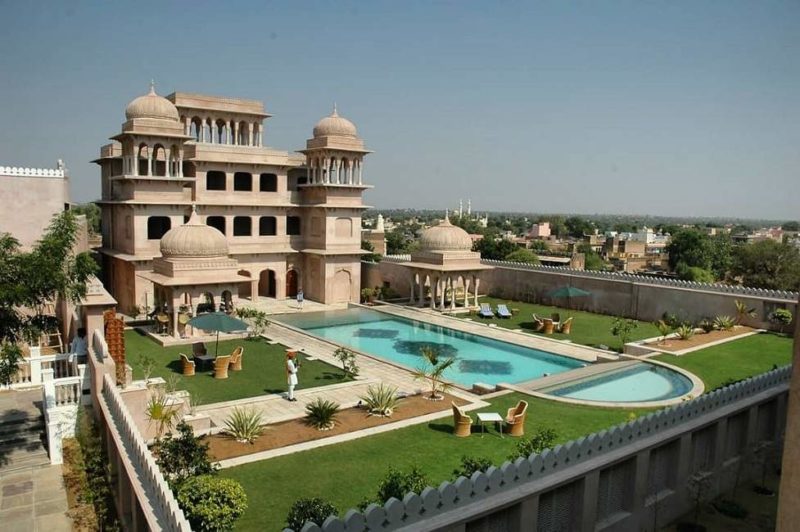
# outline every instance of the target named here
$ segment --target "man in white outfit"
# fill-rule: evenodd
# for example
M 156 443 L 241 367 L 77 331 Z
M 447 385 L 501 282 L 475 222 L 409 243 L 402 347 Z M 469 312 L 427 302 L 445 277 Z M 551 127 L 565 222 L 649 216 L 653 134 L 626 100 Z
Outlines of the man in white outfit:
M 293 351 L 288 351 L 286 357 L 286 367 L 288 387 L 288 393 L 287 397 L 289 401 L 294 401 L 298 400 L 294 396 L 294 387 L 298 384 L 297 373 L 299 366 L 299 362 L 296 362 L 296 353 Z

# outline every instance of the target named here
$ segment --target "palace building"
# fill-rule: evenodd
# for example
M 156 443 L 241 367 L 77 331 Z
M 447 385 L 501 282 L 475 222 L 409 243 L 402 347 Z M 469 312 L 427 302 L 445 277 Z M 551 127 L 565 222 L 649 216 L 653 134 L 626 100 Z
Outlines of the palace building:
M 151 85 L 149 93 L 131 101 L 125 111 L 126 120 L 110 144 L 103 146 L 96 162 L 101 167 L 102 249 L 104 282 L 125 312 L 161 304 L 154 283 L 164 247 L 160 240 L 170 231 L 190 223 L 207 225 L 227 240 L 226 252 L 237 270 L 225 278 L 237 280 L 225 296 L 231 299 L 290 298 L 302 289 L 307 298 L 325 303 L 358 301 L 361 281 L 361 236 L 362 194 L 369 186 L 363 183 L 362 162 L 368 152 L 353 123 L 334 112 L 317 123 L 304 149 L 295 154 L 265 146 L 265 122 L 270 116 L 259 101 L 176 92 L 161 98 Z M 201 262 L 208 259 L 204 249 L 193 250 L 190 244 L 181 249 L 183 271 L 176 271 L 187 290 L 183 304 L 195 306 L 191 275 L 204 269 Z M 207 276 L 198 274 L 198 286 L 207 281 Z

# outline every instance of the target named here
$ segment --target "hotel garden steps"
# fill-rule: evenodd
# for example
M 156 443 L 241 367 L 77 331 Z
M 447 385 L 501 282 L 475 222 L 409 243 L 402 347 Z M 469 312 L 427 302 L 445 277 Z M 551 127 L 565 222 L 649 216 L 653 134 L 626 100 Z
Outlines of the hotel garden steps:
M 37 405 L 41 397 L 41 391 L 11 391 L 0 394 L 0 476 L 5 476 L 15 472 L 30 470 L 50 466 L 50 461 L 44 443 L 46 441 L 44 415 Z

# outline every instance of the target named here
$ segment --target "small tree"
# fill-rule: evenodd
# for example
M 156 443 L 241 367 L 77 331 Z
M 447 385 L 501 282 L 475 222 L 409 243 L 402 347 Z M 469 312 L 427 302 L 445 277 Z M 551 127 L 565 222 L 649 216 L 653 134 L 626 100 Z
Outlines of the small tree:
M 431 400 L 441 400 L 445 397 L 441 394 L 450 388 L 450 384 L 443 380 L 445 371 L 451 367 L 455 362 L 455 357 L 451 357 L 443 360 L 439 359 L 437 351 L 426 347 L 422 349 L 422 353 L 424 360 L 424 365 L 413 372 L 414 378 L 420 380 L 427 381 L 430 388 L 430 394 L 427 398 Z
M 297 531 L 301 530 L 306 522 L 312 522 L 320 526 L 328 516 L 337 514 L 338 510 L 332 503 L 320 498 L 301 498 L 294 502 L 287 516 L 287 528 Z
M 744 325 L 750 319 L 756 317 L 756 312 L 755 308 L 749 308 L 745 302 L 739 300 L 735 300 L 736 316 L 736 325 Z
M 547 449 L 553 447 L 558 435 L 554 429 L 547 427 L 543 427 L 535 431 L 532 436 L 518 441 L 515 450 L 509 456 L 509 460 L 513 461 L 519 458 L 527 458 L 533 454 L 538 454 Z
M 366 303 L 370 303 L 372 302 L 375 295 L 374 289 L 370 288 L 366 287 L 368 288 L 363 288 L 360 293 L 361 294 L 362 302 Z
M 343 347 L 340 347 L 335 351 L 333 355 L 342 365 L 343 370 L 347 376 L 354 377 L 359 374 L 360 369 L 357 363 L 355 353 Z
M 540 261 L 537 255 L 532 251 L 528 249 L 520 248 L 506 255 L 505 260 L 511 262 L 515 262 L 531 264 L 539 264 Z
M 615 318 L 612 324 L 611 333 L 615 336 L 619 337 L 621 341 L 623 350 L 625 344 L 628 342 L 632 333 L 638 326 L 638 321 L 630 319 L 620 318 Z
M 777 309 L 770 314 L 769 318 L 771 322 L 777 324 L 780 328 L 780 332 L 783 333 L 786 326 L 788 326 L 792 321 L 793 317 L 791 312 L 787 309 Z
M 19 369 L 19 364 L 22 360 L 23 356 L 20 347 L 15 343 L 3 341 L 0 344 L 0 385 L 9 385 Z
M 142 372 L 145 382 L 148 383 L 156 364 L 155 359 L 150 354 L 144 353 L 139 355 L 138 360 L 139 366 Z
M 195 477 L 191 477 L 182 484 L 177 493 L 177 499 L 193 531 L 217 531 L 233 529 L 236 522 L 247 508 L 247 496 L 242 486 L 236 480 L 210 475 L 203 475 Z
M 208 443 L 202 443 L 200 437 L 195 437 L 192 428 L 186 423 L 182 421 L 176 426 L 177 435 L 169 434 L 161 443 L 157 457 L 157 463 L 172 489 L 176 490 L 188 479 L 195 476 L 216 474 L 218 467 L 210 462 L 208 455 Z
M 654 323 L 658 330 L 661 336 L 660 345 L 664 345 L 666 343 L 667 337 L 670 333 L 672 331 L 672 327 L 663 320 L 659 320 Z
M 461 461 L 459 467 L 453 470 L 453 477 L 457 478 L 461 476 L 468 478 L 470 478 L 474 473 L 479 471 L 484 472 L 494 464 L 489 458 L 481 457 L 471 457 L 465 455 L 461 457 Z

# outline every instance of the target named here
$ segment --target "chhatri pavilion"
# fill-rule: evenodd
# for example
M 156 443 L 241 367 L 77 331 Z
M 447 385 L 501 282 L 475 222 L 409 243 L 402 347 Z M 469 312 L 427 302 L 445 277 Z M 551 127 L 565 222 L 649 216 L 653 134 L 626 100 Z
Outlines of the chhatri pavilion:
M 453 312 L 458 308 L 465 309 L 477 307 L 481 273 L 493 267 L 481 264 L 480 253 L 472 251 L 472 241 L 468 233 L 461 228 L 452 224 L 447 214 L 442 222 L 423 231 L 420 240 L 420 249 L 411 254 L 411 261 L 401 264 L 409 269 L 410 295 L 410 303 L 423 307 L 426 303 L 426 298 L 431 309 Z

